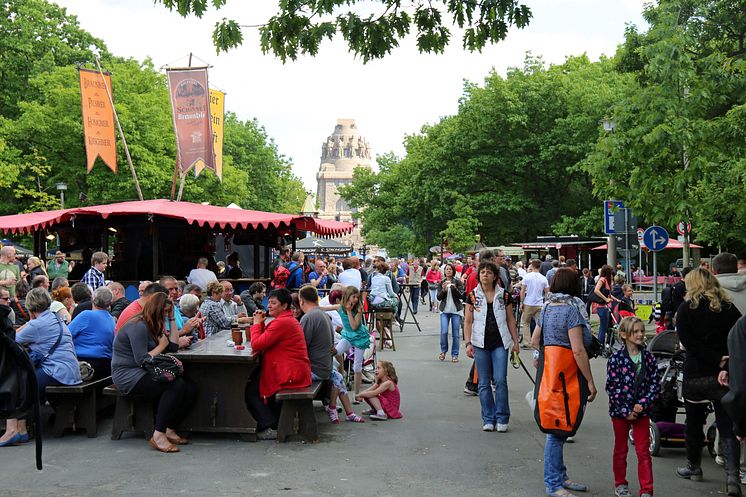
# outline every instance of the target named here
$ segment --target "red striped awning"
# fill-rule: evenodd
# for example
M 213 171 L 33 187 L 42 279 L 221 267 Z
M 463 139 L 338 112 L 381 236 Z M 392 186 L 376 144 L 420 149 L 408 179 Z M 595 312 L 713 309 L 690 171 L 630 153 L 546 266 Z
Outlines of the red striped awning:
M 12 233 L 25 233 L 50 227 L 68 221 L 73 217 L 99 216 L 104 219 L 129 215 L 151 215 L 183 220 L 189 224 L 223 229 L 229 227 L 234 229 L 294 227 L 299 231 L 309 231 L 325 236 L 339 236 L 353 231 L 352 223 L 316 219 L 309 217 L 198 204 L 189 202 L 176 202 L 163 199 L 135 201 L 51 211 L 4 216 L 0 216 L 0 230 Z

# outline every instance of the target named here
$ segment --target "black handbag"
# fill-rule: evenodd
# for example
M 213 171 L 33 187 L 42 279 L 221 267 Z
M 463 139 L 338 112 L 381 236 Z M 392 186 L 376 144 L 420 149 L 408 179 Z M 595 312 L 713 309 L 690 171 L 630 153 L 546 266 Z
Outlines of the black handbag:
M 704 376 L 706 377 L 689 378 L 685 379 L 682 386 L 682 395 L 685 400 L 697 402 L 705 402 L 703 401 L 717 402 L 721 400 L 724 395 L 728 392 L 728 388 L 720 384 L 717 376 Z
M 156 382 L 171 382 L 183 374 L 184 370 L 182 362 L 178 359 L 170 355 L 164 354 L 160 354 L 155 356 L 148 356 L 141 365 L 149 374 L 152 380 Z

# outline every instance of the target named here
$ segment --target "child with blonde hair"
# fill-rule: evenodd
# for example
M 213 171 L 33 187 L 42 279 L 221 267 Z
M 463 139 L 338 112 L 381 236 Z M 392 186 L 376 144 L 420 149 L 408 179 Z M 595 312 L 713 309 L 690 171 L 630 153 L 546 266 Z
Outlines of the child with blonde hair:
M 638 475 L 640 486 L 640 497 L 653 497 L 653 480 L 652 461 L 650 453 L 650 413 L 660 391 L 658 370 L 654 356 L 644 347 L 645 335 L 645 325 L 639 317 L 626 317 L 620 322 L 618 334 L 624 345 L 611 356 L 607 364 L 607 376 L 606 389 L 609 399 L 609 411 L 612 421 L 614 435 L 613 464 L 616 497 L 631 497 L 629 486 L 626 478 L 628 443 L 627 437 L 631 427 L 638 461 Z
M 398 419 L 403 417 L 400 411 L 400 393 L 398 387 L 398 379 L 395 368 L 391 362 L 387 361 L 378 361 L 375 370 L 375 383 L 368 389 L 355 396 L 357 401 L 363 400 L 373 408 L 363 413 L 370 415 L 370 419 L 377 420 Z
M 347 286 L 343 293 L 341 300 L 341 306 L 338 312 L 342 321 L 343 328 L 341 334 L 341 338 L 335 347 L 337 356 L 349 352 L 351 348 L 355 348 L 353 368 L 354 374 L 354 391 L 357 397 L 362 380 L 362 366 L 364 355 L 364 351 L 370 347 L 370 334 L 366 325 L 362 323 L 363 307 L 360 297 L 360 292 L 355 286 Z

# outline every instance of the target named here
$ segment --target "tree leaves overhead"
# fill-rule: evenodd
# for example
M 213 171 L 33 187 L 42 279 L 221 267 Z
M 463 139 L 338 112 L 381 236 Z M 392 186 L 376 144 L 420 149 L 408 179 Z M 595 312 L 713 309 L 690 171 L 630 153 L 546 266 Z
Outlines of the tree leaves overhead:
M 278 5 L 278 12 L 259 27 L 262 52 L 271 52 L 283 61 L 294 60 L 301 54 L 316 55 L 323 39 L 332 39 L 338 34 L 342 36 L 351 51 L 365 62 L 384 57 L 399 46 L 399 42 L 411 32 L 415 32 L 418 50 L 423 53 L 442 53 L 451 40 L 451 31 L 448 25 L 464 30 L 462 45 L 468 51 L 481 51 L 486 45 L 504 40 L 510 27 L 525 28 L 532 17 L 530 8 L 516 0 L 452 0 L 403 2 L 399 0 L 378 0 L 372 3 L 359 0 L 281 0 Z M 225 18 L 217 23 L 213 35 L 213 42 L 218 52 L 235 48 L 243 42 L 241 31 L 240 21 Z M 211 5 L 218 11 L 228 0 L 154 0 L 185 17 L 191 14 L 202 17 Z
M 546 68 L 540 58 L 528 55 L 523 68 L 510 69 L 506 78 L 493 73 L 486 78 L 482 86 L 466 82 L 457 115 L 445 118 L 435 125 L 422 127 L 422 133 L 406 138 L 406 157 L 384 156 L 380 173 L 357 171 L 351 186 L 342 189 L 342 195 L 351 205 L 360 207 L 366 241 L 386 246 L 393 253 L 422 252 L 446 239 L 450 248 L 457 251 L 473 246 L 478 233 L 488 245 L 534 240 L 534 236 L 550 234 L 562 215 L 583 221 L 572 226 L 581 234 L 596 233 L 602 230 L 602 217 L 591 218 L 586 213 L 596 205 L 589 176 L 581 171 L 583 161 L 593 149 L 599 132 L 599 122 L 618 94 L 633 78 L 616 72 L 610 59 L 592 63 L 585 57 L 571 57 L 563 64 Z
M 65 14 L 64 10 L 40 0 L 20 0 L 0 5 L 7 17 L 0 18 L 0 47 L 17 47 L 16 54 L 11 50 L 0 50 L 0 158 L 0 215 L 60 207 L 55 184 L 62 181 L 68 185 L 66 207 L 80 205 L 79 194 L 84 193 L 92 204 L 136 199 L 136 195 L 121 140 L 117 135 L 119 173 L 115 175 L 99 161 L 88 175 L 86 169 L 77 66 L 93 59 L 88 45 L 93 42 L 101 53 L 104 69 L 111 72 L 114 101 L 145 198 L 169 198 L 176 154 L 172 118 L 165 76 L 157 71 L 150 60 L 142 62 L 110 56 L 102 42 L 80 29 L 75 18 Z M 188 174 L 183 195 L 184 200 L 224 205 L 234 202 L 245 208 L 297 214 L 305 198 L 302 182 L 293 175 L 290 161 L 280 154 L 276 145 L 256 120 L 242 121 L 229 111 L 225 117 L 223 183 L 211 171 L 205 171 L 198 179 Z M 45 62 L 37 65 L 29 54 Z M 188 2 L 190 7 L 199 6 L 199 2 Z

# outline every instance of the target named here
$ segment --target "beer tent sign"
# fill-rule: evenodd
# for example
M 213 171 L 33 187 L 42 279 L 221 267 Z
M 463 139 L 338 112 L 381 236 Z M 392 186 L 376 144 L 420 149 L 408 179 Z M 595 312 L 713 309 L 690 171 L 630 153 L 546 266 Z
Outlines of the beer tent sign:
M 116 145 L 114 113 L 110 96 L 111 86 L 111 78 L 109 74 L 81 68 L 79 72 L 84 137 L 86 152 L 87 172 L 91 171 L 98 156 L 115 174 L 117 171 Z
M 215 162 L 215 171 L 218 178 L 222 181 L 222 161 L 223 145 L 224 123 L 224 113 L 225 93 L 213 88 L 209 89 L 210 108 L 210 112 L 212 127 Z M 199 160 L 195 167 L 195 178 L 205 169 L 205 163 Z
M 168 69 L 168 79 L 177 148 L 177 159 L 182 176 L 202 160 L 206 168 L 216 171 L 213 142 L 213 136 L 210 115 L 209 94 L 206 68 L 188 69 Z

